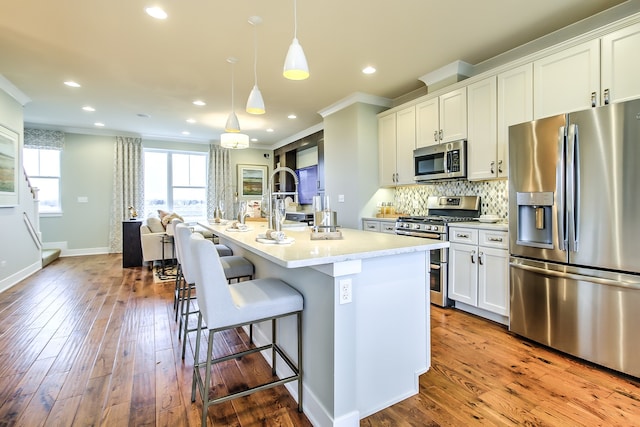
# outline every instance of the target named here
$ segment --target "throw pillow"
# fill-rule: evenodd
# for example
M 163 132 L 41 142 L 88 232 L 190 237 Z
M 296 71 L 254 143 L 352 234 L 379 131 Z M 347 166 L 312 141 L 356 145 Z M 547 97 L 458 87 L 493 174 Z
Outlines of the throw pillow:
M 179 220 L 183 221 L 183 218 L 177 214 L 175 213 L 171 213 L 161 217 L 161 221 L 162 225 L 166 228 L 167 225 L 175 218 L 179 219 Z
M 154 233 L 165 232 L 165 228 L 164 228 L 160 219 L 155 217 L 148 217 L 146 221 L 149 228 L 152 233 Z

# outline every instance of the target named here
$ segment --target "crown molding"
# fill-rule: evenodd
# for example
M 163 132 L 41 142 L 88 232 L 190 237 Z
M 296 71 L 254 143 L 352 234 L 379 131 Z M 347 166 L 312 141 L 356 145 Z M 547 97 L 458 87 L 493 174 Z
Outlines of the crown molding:
M 363 103 L 387 108 L 391 107 L 393 102 L 391 99 L 372 95 L 360 92 L 356 92 L 317 112 L 322 116 L 323 119 L 330 115 L 357 103 Z
M 31 102 L 31 99 L 25 94 L 17 87 L 1 74 L 0 75 L 0 89 L 4 91 L 24 107 L 27 104 Z

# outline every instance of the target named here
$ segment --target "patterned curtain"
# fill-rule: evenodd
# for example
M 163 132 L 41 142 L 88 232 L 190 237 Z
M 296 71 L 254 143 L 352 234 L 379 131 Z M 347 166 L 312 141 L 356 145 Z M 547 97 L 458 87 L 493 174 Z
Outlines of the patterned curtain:
M 213 218 L 219 200 L 223 199 L 226 207 L 225 217 L 230 218 L 234 218 L 237 214 L 237 208 L 234 204 L 235 199 L 235 194 L 232 182 L 232 173 L 230 167 L 230 150 L 210 143 L 209 152 L 208 179 L 207 186 L 207 218 Z
M 122 221 L 129 218 L 129 207 L 132 206 L 141 214 L 144 208 L 144 182 L 143 151 L 141 138 L 117 137 L 114 148 L 113 185 L 113 191 L 110 220 L 109 253 L 122 253 Z
M 65 133 L 60 131 L 40 129 L 24 128 L 24 147 L 34 149 L 48 149 L 61 151 L 64 149 Z

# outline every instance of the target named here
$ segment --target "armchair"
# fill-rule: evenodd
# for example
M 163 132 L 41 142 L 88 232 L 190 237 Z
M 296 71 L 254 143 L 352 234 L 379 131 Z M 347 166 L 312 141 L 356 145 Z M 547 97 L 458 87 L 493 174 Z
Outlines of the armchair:
M 167 233 L 160 220 L 160 219 L 151 217 L 146 219 L 140 227 L 140 234 L 142 250 L 143 260 L 151 270 L 154 261 L 171 260 L 175 258 L 174 246 L 171 234 Z

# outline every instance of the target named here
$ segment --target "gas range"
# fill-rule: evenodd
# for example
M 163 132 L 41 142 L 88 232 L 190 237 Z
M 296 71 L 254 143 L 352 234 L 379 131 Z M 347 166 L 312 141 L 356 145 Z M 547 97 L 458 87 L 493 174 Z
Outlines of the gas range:
M 403 216 L 398 218 L 395 228 L 396 234 L 409 235 L 421 237 L 422 234 L 447 234 L 447 224 L 454 222 L 467 221 L 480 216 L 480 196 L 432 196 L 427 199 L 428 216 Z M 430 237 L 426 235 L 423 237 Z
M 432 196 L 427 199 L 428 216 L 407 216 L 399 217 L 395 226 L 396 234 L 435 239 L 448 242 L 448 224 L 460 221 L 467 221 L 480 216 L 480 196 L 446 196 L 442 197 Z M 428 280 L 430 284 L 430 303 L 445 307 L 453 305 L 453 301 L 448 298 L 448 248 L 442 248 L 430 251 L 430 268 Z

